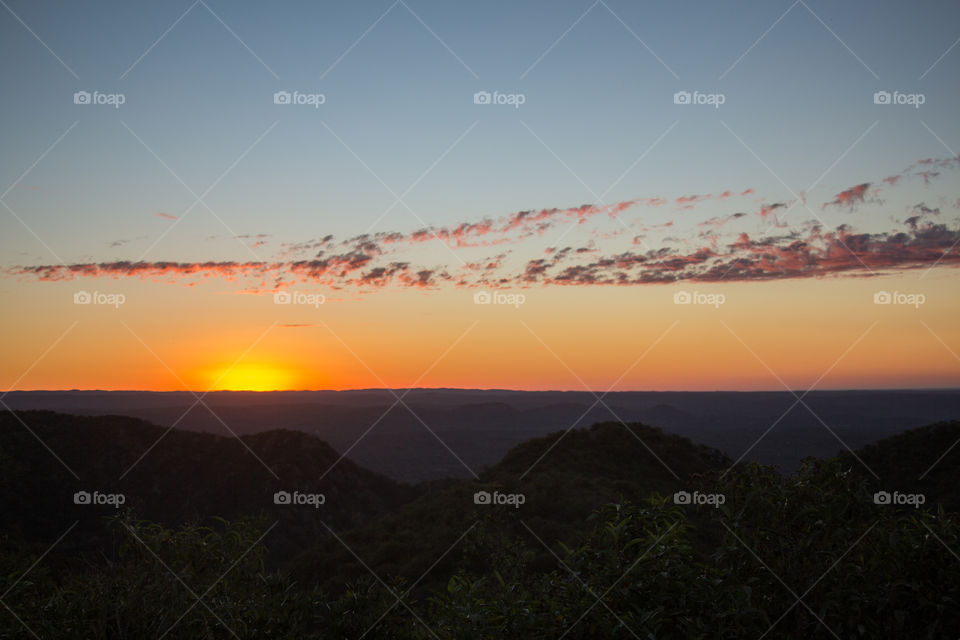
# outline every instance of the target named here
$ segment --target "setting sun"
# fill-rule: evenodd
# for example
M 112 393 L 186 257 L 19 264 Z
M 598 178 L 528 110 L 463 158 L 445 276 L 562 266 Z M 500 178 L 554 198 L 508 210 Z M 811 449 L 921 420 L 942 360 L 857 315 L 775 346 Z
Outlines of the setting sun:
M 262 391 L 285 390 L 290 389 L 295 377 L 292 372 L 275 366 L 254 364 L 246 365 L 241 364 L 234 367 L 216 371 L 210 378 L 211 390 L 248 391 Z

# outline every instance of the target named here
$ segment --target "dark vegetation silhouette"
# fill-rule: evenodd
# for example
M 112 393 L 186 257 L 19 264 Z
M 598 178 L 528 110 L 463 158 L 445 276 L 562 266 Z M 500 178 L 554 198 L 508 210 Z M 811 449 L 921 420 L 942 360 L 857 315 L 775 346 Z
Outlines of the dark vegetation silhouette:
M 127 417 L 80 417 L 48 412 L 0 413 L 0 501 L 4 514 L 0 545 L 0 637 L 57 638 L 359 638 L 760 638 L 944 638 L 960 634 L 960 528 L 957 509 L 960 422 L 933 424 L 830 459 L 809 459 L 789 477 L 754 463 L 737 465 L 715 450 L 642 424 L 605 423 L 526 441 L 474 479 L 404 485 L 359 467 L 313 436 L 293 431 L 271 431 L 236 439 L 164 429 Z M 128 499 L 121 509 L 72 504 L 77 490 L 121 491 Z M 273 504 L 274 490 L 324 493 L 321 508 Z M 474 503 L 477 491 L 524 495 L 523 505 Z M 877 491 L 924 495 L 923 505 L 875 503 Z M 724 496 L 723 504 L 674 504 L 677 491 Z M 79 481 L 45 448 L 44 442 L 80 477 Z

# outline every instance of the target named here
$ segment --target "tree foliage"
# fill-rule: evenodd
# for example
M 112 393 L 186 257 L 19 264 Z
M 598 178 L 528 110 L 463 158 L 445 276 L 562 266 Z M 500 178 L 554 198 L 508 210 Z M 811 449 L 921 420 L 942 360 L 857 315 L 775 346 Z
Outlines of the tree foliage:
M 219 520 L 210 526 L 188 525 L 171 529 L 126 515 L 112 520 L 117 542 L 116 557 L 77 564 L 10 537 L 3 539 L 1 587 L 8 612 L 0 617 L 0 637 L 83 638 L 350 638 L 612 638 L 879 638 L 954 638 L 960 629 L 960 524 L 940 507 L 908 508 L 874 503 L 867 476 L 842 460 L 808 461 L 797 474 L 786 479 L 768 468 L 750 465 L 697 477 L 701 491 L 725 494 L 722 506 L 679 506 L 656 493 L 640 504 L 623 501 L 597 507 L 584 535 L 566 541 L 545 539 L 520 516 L 521 529 L 504 530 L 497 521 L 478 522 L 449 554 L 460 564 L 443 579 L 445 587 L 422 595 L 414 582 L 369 573 L 335 594 L 324 593 L 264 564 L 270 535 L 264 523 Z

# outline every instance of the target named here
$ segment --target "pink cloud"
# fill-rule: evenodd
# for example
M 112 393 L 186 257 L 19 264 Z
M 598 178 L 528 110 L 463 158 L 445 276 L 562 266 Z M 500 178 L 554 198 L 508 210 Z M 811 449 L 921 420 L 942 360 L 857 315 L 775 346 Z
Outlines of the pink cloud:
M 851 209 L 856 205 L 864 202 L 867 191 L 870 187 L 872 183 L 866 182 L 849 188 L 837 194 L 834 200 L 823 205 L 823 209 L 829 206 L 845 206 Z
M 328 236 L 284 245 L 272 261 L 113 261 L 21 266 L 5 269 L 5 275 L 47 282 L 87 278 L 132 278 L 194 286 L 204 281 L 243 282 L 249 292 L 272 291 L 303 281 L 335 289 L 373 290 L 385 287 L 430 289 L 446 285 L 466 287 L 544 284 L 603 284 L 634 285 L 682 280 L 750 280 L 814 277 L 839 274 L 865 275 L 871 270 L 916 268 L 936 264 L 954 267 L 960 260 L 955 245 L 960 238 L 960 230 L 939 222 L 940 210 L 918 203 L 898 227 L 866 234 L 844 225 L 825 232 L 815 220 L 790 228 L 778 222 L 775 235 L 731 234 L 743 228 L 726 226 L 748 214 L 722 212 L 696 224 L 676 215 L 664 222 L 636 220 L 579 233 L 581 241 L 589 237 L 590 245 L 543 248 L 535 239 L 553 229 L 611 220 L 635 207 L 676 204 L 689 207 L 711 198 L 722 202 L 738 194 L 731 189 L 717 193 L 684 195 L 668 200 L 661 198 L 641 198 L 609 204 L 523 210 L 498 217 L 406 231 L 367 233 L 343 240 Z M 923 160 L 881 181 L 892 187 L 905 177 L 929 179 L 959 165 L 956 158 Z M 874 197 L 879 189 L 868 181 L 839 192 L 826 206 L 854 207 Z M 475 250 L 466 264 L 452 263 L 445 253 L 425 252 L 420 245 L 438 239 L 454 248 Z M 517 255 L 511 257 L 513 249 L 479 259 L 477 249 L 508 243 L 517 244 Z M 764 221 L 790 205 L 784 202 L 761 203 L 758 214 Z M 656 247 L 651 250 L 642 234 L 670 228 L 672 238 L 658 238 Z M 259 248 L 267 243 L 268 234 L 236 236 Z M 741 198 L 755 193 L 752 188 L 738 192 Z M 428 254 L 438 264 L 422 264 Z M 520 245 L 534 247 L 520 254 Z M 642 211 L 654 218 L 658 212 Z

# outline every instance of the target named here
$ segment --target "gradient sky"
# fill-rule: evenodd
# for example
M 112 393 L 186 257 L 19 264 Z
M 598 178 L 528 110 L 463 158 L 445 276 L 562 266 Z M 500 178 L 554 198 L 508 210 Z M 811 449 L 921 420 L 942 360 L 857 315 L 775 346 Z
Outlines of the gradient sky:
M 956 387 L 960 382 L 960 187 L 960 121 L 960 5 L 953 2 L 548 2 L 280 2 L 56 3 L 4 0 L 0 5 L 3 147 L 0 158 L 1 389 L 341 388 L 422 386 L 539 389 L 726 389 Z M 274 104 L 277 91 L 324 95 L 323 105 Z M 75 104 L 75 92 L 122 96 L 123 104 Z M 675 94 L 722 95 L 723 104 L 675 104 Z M 483 92 L 522 96 L 522 105 L 474 103 Z M 514 304 L 474 304 L 483 291 L 513 297 Z M 875 104 L 875 92 L 885 92 L 909 104 Z M 91 305 L 74 302 L 78 293 L 96 294 Z M 292 295 L 292 304 L 277 304 L 277 293 Z

